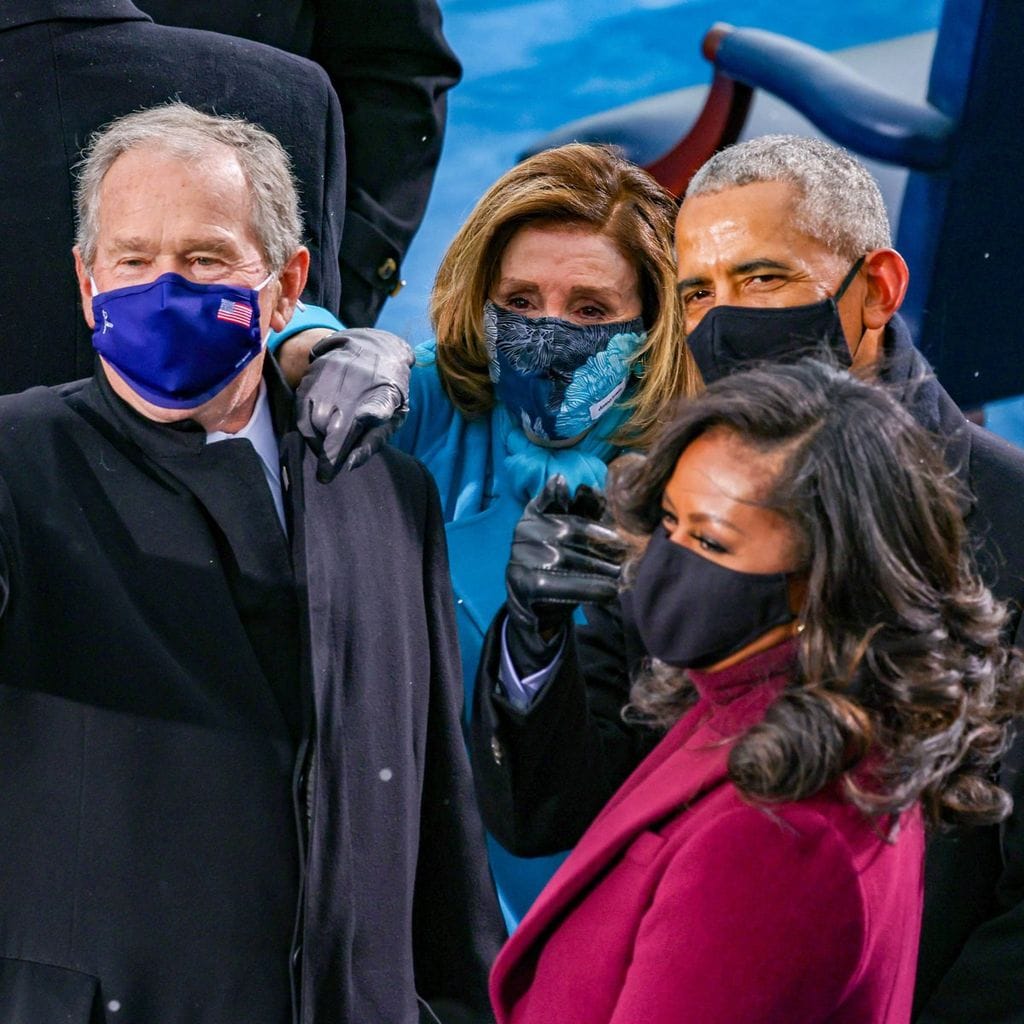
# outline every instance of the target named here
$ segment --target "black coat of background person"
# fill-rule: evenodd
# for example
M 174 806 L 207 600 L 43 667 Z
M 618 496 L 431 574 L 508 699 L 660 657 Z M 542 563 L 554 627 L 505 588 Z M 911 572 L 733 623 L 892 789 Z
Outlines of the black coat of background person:
M 471 750 L 478 797 L 488 829 L 512 852 L 525 856 L 548 854 L 572 847 L 608 799 L 660 737 L 646 728 L 622 722 L 620 711 L 628 699 L 629 675 L 645 655 L 642 642 L 616 606 L 587 609 L 589 627 L 578 630 L 547 689 L 524 715 L 511 707 L 498 693 L 498 633 L 493 625 L 487 637 L 474 699 Z M 915 1000 L 915 1020 L 921 1024 L 1019 1024 L 1024 1021 L 1024 737 L 1022 733 L 1002 765 L 1000 780 L 1015 798 L 1015 813 L 1007 823 L 931 839 L 927 850 L 924 913 Z M 1024 645 L 1024 452 L 967 421 L 934 378 L 919 387 L 910 383 L 928 370 L 898 316 L 888 326 L 883 379 L 900 392 L 916 419 L 946 443 L 947 461 L 974 499 L 965 517 L 984 579 L 1000 599 L 1011 602 L 1010 636 L 1018 647 Z
M 455 1004 L 486 1012 L 486 973 L 502 935 L 460 724 L 461 690 L 453 607 L 437 489 L 423 467 L 391 448 L 328 486 L 315 482 L 315 460 L 289 422 L 292 397 L 270 365 L 266 373 L 280 438 L 291 543 L 281 529 L 257 455 L 244 439 L 206 446 L 203 430 L 160 426 L 137 415 L 115 397 L 103 378 L 0 398 L 0 823 L 0 1021 L 11 1024 L 286 1024 L 292 983 L 301 989 L 303 1010 L 295 1024 L 417 1024 L 413 987 L 436 1007 Z
M 73 172 L 91 133 L 122 114 L 178 98 L 208 112 L 242 116 L 261 125 L 281 140 L 294 162 L 312 262 L 305 298 L 334 310 L 339 305 L 341 286 L 338 260 L 345 205 L 346 170 L 340 106 L 325 73 L 314 63 L 260 44 L 212 33 L 158 26 L 127 0 L 4 0 L 0 5 L 0 106 L 0 278 L 5 292 L 0 314 L 0 393 L 18 391 L 36 384 L 56 384 L 91 374 L 93 365 L 91 334 L 83 319 L 71 254 L 74 237 Z
M 459 81 L 462 68 L 443 37 L 437 0 L 278 0 L 273 4 L 242 0 L 141 0 L 140 6 L 159 23 L 227 33 L 278 47 L 316 61 L 326 70 L 342 104 L 348 172 L 347 199 L 341 254 L 341 319 L 348 327 L 373 325 L 387 296 L 401 279 L 401 262 L 423 217 L 441 151 L 446 119 L 446 91 Z

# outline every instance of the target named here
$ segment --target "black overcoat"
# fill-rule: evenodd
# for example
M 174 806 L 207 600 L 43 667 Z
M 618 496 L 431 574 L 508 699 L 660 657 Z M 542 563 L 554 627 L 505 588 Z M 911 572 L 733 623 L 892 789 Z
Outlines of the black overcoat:
M 325 72 L 312 62 L 265 45 L 218 34 L 156 25 L 128 0 L 4 0 L 0 5 L 0 92 L 0 280 L 5 288 L 0 316 L 0 394 L 87 376 L 93 365 L 92 335 L 83 318 L 70 255 L 74 239 L 73 172 L 91 133 L 121 115 L 176 98 L 209 112 L 245 117 L 272 132 L 290 153 L 299 185 L 307 243 L 312 257 L 305 298 L 337 313 L 341 297 L 341 248 L 346 199 L 346 165 L 341 108 Z
M 630 673 L 647 654 L 636 631 L 615 605 L 586 610 L 591 624 L 571 638 L 557 673 L 527 713 L 518 712 L 502 698 L 498 684 L 499 648 L 495 626 L 488 634 L 475 691 L 471 749 L 479 801 L 489 830 L 512 851 L 523 856 L 550 854 L 572 847 L 604 804 L 660 737 L 647 728 L 622 722 L 620 711 L 628 699 Z M 1017 798 L 1015 815 L 1001 827 L 980 828 L 934 839 L 928 847 L 924 913 L 917 981 L 916 1018 L 922 1024 L 1024 1021 L 1024 733 L 1002 766 L 1001 781 Z M 982 576 L 1000 599 L 1010 602 L 1009 634 L 1019 648 L 1024 642 L 1024 452 L 967 421 L 935 380 L 912 344 L 905 324 L 897 316 L 889 325 L 881 377 L 894 388 L 917 419 L 944 445 L 948 462 L 971 497 L 964 505 L 965 518 Z
M 256 454 L 244 439 L 206 446 L 202 430 L 158 426 L 128 410 L 101 379 L 59 389 L 36 388 L 0 402 L 0 1020 L 20 1024 L 281 1024 L 292 1019 L 292 987 L 302 994 L 297 1022 L 413 1024 L 418 1018 L 417 997 L 485 1007 L 485 972 L 501 938 L 459 724 L 461 688 L 442 522 L 435 487 L 421 465 L 393 450 L 326 486 L 314 481 L 315 461 L 291 430 L 281 437 L 282 473 L 292 540 L 280 528 Z M 274 417 L 282 424 L 292 399 L 282 388 Z

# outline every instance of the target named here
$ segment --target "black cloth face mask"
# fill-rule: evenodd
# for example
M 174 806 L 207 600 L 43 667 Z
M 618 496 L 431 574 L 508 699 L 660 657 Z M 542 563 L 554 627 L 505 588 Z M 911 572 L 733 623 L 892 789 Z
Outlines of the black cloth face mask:
M 624 611 L 632 617 L 649 655 L 680 668 L 704 668 L 725 659 L 776 626 L 790 622 L 796 617 L 789 608 L 788 573 L 754 574 L 726 568 L 672 541 L 662 527 L 656 529 L 642 558 L 632 587 L 623 593 Z
M 837 305 L 865 261 L 862 256 L 853 265 L 834 295 L 816 303 L 789 307 L 716 306 L 710 309 L 687 337 L 687 342 L 706 385 L 756 363 L 795 362 L 804 357 L 818 355 L 837 362 L 848 369 L 851 360 Z

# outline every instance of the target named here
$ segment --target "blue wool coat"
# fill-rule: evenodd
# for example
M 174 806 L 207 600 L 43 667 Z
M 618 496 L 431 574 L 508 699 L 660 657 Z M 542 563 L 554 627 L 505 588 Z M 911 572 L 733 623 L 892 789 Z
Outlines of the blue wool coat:
M 504 465 L 506 454 L 501 418 L 508 415 L 501 403 L 480 418 L 469 419 L 457 410 L 443 389 L 435 363 L 435 342 L 419 345 L 410 383 L 409 416 L 392 440 L 396 446 L 423 462 L 437 482 L 446 529 L 467 709 L 472 706 L 472 691 L 487 629 L 505 600 L 504 576 L 514 530 L 525 506 L 525 498 L 516 495 Z M 509 929 L 513 929 L 566 854 L 531 859 L 513 856 L 489 837 L 491 864 Z

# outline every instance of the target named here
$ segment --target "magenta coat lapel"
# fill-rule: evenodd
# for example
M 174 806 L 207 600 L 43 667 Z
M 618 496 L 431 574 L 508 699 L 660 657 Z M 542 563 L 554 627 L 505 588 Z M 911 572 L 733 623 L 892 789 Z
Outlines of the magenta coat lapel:
M 746 683 L 728 693 L 727 670 L 718 677 L 722 692 L 703 698 L 683 716 L 615 794 L 544 889 L 499 956 L 492 972 L 492 997 L 502 1006 L 498 991 L 505 979 L 511 979 L 515 964 L 529 959 L 532 945 L 543 941 L 548 931 L 563 913 L 642 833 L 679 814 L 727 780 L 727 760 L 735 738 L 760 719 L 785 684 L 795 647 L 788 643 L 754 656 L 747 664 L 762 672 L 761 685 Z
M 555 874 L 500 954 L 495 966 L 495 977 L 501 973 L 499 966 L 520 960 L 532 944 L 540 940 L 562 911 L 640 834 L 656 823 L 673 816 L 715 787 L 726 781 L 726 766 L 731 743 L 702 728 L 700 710 L 695 709 L 676 724 L 659 745 L 621 787 L 582 838 L 569 858 Z M 699 731 L 708 736 L 708 744 L 684 746 Z

